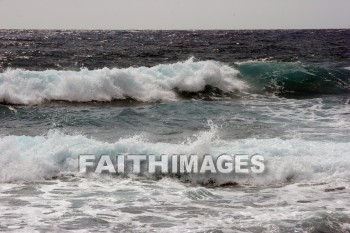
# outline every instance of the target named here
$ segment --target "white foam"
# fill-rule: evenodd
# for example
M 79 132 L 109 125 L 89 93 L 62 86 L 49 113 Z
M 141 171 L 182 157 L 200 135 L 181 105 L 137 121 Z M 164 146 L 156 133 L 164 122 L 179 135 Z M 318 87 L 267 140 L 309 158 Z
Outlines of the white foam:
M 103 142 L 80 135 L 66 135 L 58 131 L 50 131 L 47 136 L 7 136 L 0 138 L 0 182 L 25 181 L 34 181 L 58 175 L 63 172 L 78 172 L 78 163 L 77 159 L 80 154 L 90 154 L 99 155 L 103 154 L 116 155 L 121 153 L 140 154 L 195 154 L 199 155 L 208 154 L 217 156 L 223 153 L 234 154 L 244 153 L 250 155 L 258 153 L 265 157 L 267 170 L 265 174 L 259 175 L 230 176 L 218 174 L 202 175 L 194 175 L 189 178 L 194 182 L 205 182 L 210 178 L 215 180 L 218 185 L 228 182 L 235 182 L 252 185 L 261 185 L 282 184 L 288 182 L 336 182 L 340 185 L 346 185 L 349 181 L 350 173 L 348 169 L 350 162 L 348 155 L 349 142 L 315 141 L 308 141 L 298 138 L 285 140 L 279 139 L 254 139 L 254 138 L 229 141 L 220 140 L 217 136 L 217 128 L 213 127 L 210 131 L 205 131 L 195 135 L 192 139 L 180 144 L 162 143 L 152 143 L 139 136 L 121 139 L 113 143 Z
M 242 81 L 237 78 L 238 71 L 226 65 L 213 61 L 201 61 L 195 62 L 192 58 L 186 61 L 170 64 L 159 65 L 149 68 L 146 67 L 118 69 L 117 68 L 111 69 L 105 68 L 97 70 L 91 70 L 83 69 L 79 71 L 66 71 L 48 70 L 44 71 L 10 70 L 0 74 L 0 102 L 4 102 L 14 104 L 39 104 L 45 100 L 59 100 L 80 102 L 97 101 L 110 101 L 116 99 L 120 99 L 133 98 L 139 101 L 147 102 L 158 101 L 171 101 L 177 99 L 177 95 L 175 90 L 187 92 L 194 92 L 203 91 L 206 85 L 210 85 L 218 88 L 225 92 L 245 89 L 248 86 Z

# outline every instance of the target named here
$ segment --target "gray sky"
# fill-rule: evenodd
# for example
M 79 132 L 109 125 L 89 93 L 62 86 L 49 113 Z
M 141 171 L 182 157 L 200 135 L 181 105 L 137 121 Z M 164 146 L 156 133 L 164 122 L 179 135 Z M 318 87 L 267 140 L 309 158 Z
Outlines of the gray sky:
M 7 29 L 126 29 L 274 29 L 305 28 L 350 28 L 350 0 L 0 0 L 0 29 Z

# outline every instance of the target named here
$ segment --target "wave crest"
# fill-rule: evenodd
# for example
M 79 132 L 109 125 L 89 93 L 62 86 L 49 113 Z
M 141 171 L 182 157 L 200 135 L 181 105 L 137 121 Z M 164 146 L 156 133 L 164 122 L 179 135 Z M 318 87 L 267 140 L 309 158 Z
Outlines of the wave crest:
M 0 74 L 0 103 L 11 104 L 39 104 L 46 101 L 89 102 L 97 101 L 108 102 L 115 100 L 133 100 L 141 102 L 174 101 L 183 98 L 215 99 L 217 97 L 237 97 L 236 93 L 243 97 L 247 94 L 275 94 L 287 97 L 306 97 L 312 95 L 335 94 L 350 94 L 350 71 L 346 69 L 329 68 L 306 65 L 299 62 L 294 63 L 253 61 L 237 63 L 230 66 L 216 61 L 195 61 L 193 57 L 185 61 L 172 64 L 163 64 L 152 67 L 133 67 L 121 69 L 115 68 L 111 69 L 107 68 L 95 70 L 83 69 L 79 71 L 68 71 L 48 70 L 44 71 L 8 70 Z
M 239 72 L 233 68 L 215 61 L 196 61 L 192 58 L 186 61 L 170 64 L 157 65 L 149 68 L 145 67 L 120 69 L 115 68 L 111 69 L 106 68 L 97 70 L 63 71 L 51 70 L 43 71 L 9 70 L 0 75 L 0 102 L 11 104 L 39 104 L 45 101 L 56 101 L 60 100 L 74 102 L 106 101 L 117 100 L 122 100 L 130 98 L 142 102 L 167 101 L 172 101 L 177 99 L 179 93 L 192 93 L 205 91 L 208 86 L 219 89 L 224 92 L 230 92 L 247 88 L 247 84 L 236 78 Z

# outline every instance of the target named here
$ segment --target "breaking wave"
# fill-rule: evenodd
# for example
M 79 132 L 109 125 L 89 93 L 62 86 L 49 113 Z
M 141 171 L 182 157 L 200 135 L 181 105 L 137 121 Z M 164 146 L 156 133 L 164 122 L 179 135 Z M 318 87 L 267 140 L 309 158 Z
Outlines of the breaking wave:
M 60 100 L 74 102 L 107 101 L 128 99 L 129 98 L 139 101 L 145 102 L 164 101 L 172 101 L 178 99 L 178 93 L 195 93 L 203 91 L 209 86 L 216 88 L 224 92 L 229 92 L 246 89 L 247 85 L 242 81 L 236 78 L 238 71 L 226 65 L 213 61 L 204 61 L 194 62 L 192 58 L 184 62 L 179 62 L 174 64 L 160 65 L 149 68 L 145 67 L 120 69 L 115 68 L 111 69 L 106 68 L 97 70 L 91 70 L 83 69 L 77 72 L 73 71 L 61 71 L 53 70 L 41 71 L 9 70 L 4 73 L 0 74 L 0 102 L 12 104 L 39 104 L 45 101 L 49 101 Z
M 83 69 L 79 71 L 68 71 L 48 70 L 44 71 L 8 70 L 0 74 L 0 103 L 11 104 L 38 104 L 53 101 L 82 102 L 124 100 L 129 99 L 142 102 L 173 101 L 183 98 L 216 98 L 237 96 L 244 93 L 273 94 L 296 97 L 319 94 L 339 94 L 350 93 L 350 71 L 346 69 L 326 68 L 304 65 L 300 63 L 281 63 L 253 62 L 237 63 L 230 66 L 216 61 L 196 61 L 192 58 L 186 61 L 170 64 L 163 64 L 152 67 L 133 67 L 122 69 L 115 68 L 111 69 L 106 68 L 95 70 Z
M 215 125 L 210 130 L 200 132 L 182 143 L 176 144 L 171 143 L 151 142 L 140 136 L 119 139 L 113 143 L 104 142 L 81 135 L 68 135 L 58 131 L 51 131 L 45 136 L 7 136 L 0 138 L 0 149 L 2 153 L 0 160 L 0 182 L 13 182 L 34 181 L 48 179 L 68 173 L 77 174 L 78 170 L 78 156 L 82 154 L 93 154 L 97 156 L 104 154 L 112 156 L 119 154 L 151 154 L 155 155 L 168 154 L 183 154 L 188 155 L 195 154 L 199 156 L 209 154 L 215 157 L 222 154 L 245 154 L 252 155 L 258 153 L 264 156 L 266 171 L 262 174 L 185 174 L 173 177 L 188 182 L 199 184 L 223 185 L 228 184 L 261 185 L 278 185 L 292 182 L 323 183 L 335 182 L 340 185 L 348 185 L 350 174 L 348 168 L 350 164 L 348 153 L 349 143 L 317 141 L 309 141 L 297 138 L 288 140 L 276 139 L 259 139 L 251 138 L 232 141 L 221 140 L 218 136 L 218 129 Z M 140 176 L 153 180 L 154 175 L 145 173 Z

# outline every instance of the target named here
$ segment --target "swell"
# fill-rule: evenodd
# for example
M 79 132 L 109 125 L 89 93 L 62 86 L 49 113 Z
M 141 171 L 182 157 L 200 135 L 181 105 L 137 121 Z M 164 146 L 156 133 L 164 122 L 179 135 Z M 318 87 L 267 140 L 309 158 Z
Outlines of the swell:
M 7 104 L 14 104 L 31 105 L 55 102 L 76 102 L 80 103 L 107 102 L 151 102 L 174 101 L 181 99 L 201 99 L 210 100 L 215 99 L 244 97 L 248 94 L 272 94 L 295 98 L 313 95 L 346 94 L 350 93 L 350 71 L 346 69 L 318 67 L 296 63 L 283 63 L 249 62 L 230 65 L 214 61 L 196 61 L 192 58 L 186 61 L 169 64 L 163 64 L 152 67 L 133 67 L 122 69 L 115 68 L 111 69 L 106 68 L 95 70 L 66 71 L 48 70 L 44 71 L 8 70 L 0 74 L 0 103 Z
M 350 73 L 348 69 L 321 67 L 308 65 L 299 62 L 289 63 L 279 62 L 281 63 L 259 62 L 248 62 L 235 64 L 234 67 L 239 70 L 241 76 L 251 87 L 251 92 L 264 93 L 274 93 L 280 95 L 294 97 L 301 97 L 310 95 L 335 94 L 343 94 L 350 93 Z

